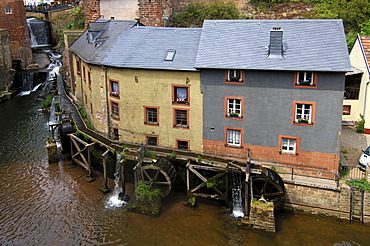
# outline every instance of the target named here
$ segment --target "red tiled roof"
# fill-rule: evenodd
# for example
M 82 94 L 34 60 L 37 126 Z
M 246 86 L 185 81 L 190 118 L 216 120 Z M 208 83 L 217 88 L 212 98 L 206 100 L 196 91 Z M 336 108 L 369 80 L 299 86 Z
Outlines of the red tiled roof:
M 360 38 L 364 51 L 368 64 L 369 68 L 370 66 L 370 36 L 360 36 Z

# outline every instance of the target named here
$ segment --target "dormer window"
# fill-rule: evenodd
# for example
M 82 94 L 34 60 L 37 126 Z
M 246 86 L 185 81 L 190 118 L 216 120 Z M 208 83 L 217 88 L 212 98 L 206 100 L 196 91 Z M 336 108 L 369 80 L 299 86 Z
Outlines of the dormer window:
M 316 87 L 316 73 L 312 72 L 305 72 L 301 71 L 303 72 L 297 72 L 295 76 L 295 86 L 300 87 L 307 87 L 305 86 L 312 87 Z
M 227 70 L 225 75 L 226 79 L 225 83 L 243 83 L 244 81 L 244 77 L 243 79 L 244 72 L 242 70 L 234 69 L 230 69 L 232 70 Z
M 165 58 L 165 61 L 173 61 L 174 57 L 176 53 L 176 50 L 168 50 Z

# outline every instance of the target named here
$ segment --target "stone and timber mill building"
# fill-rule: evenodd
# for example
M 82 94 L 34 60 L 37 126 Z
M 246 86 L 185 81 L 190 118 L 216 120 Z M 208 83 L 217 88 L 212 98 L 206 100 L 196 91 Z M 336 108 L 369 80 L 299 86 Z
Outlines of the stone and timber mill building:
M 246 159 L 249 153 L 254 163 L 265 164 L 271 163 L 289 167 L 299 167 L 303 174 L 334 179 L 339 167 L 339 141 L 341 129 L 342 104 L 345 73 L 351 71 L 342 20 L 206 20 L 202 29 L 164 28 L 138 26 L 133 22 L 99 20 L 92 24 L 71 47 L 76 98 L 82 103 L 95 129 L 117 140 L 155 145 L 203 152 L 224 157 Z M 114 35 L 107 35 L 121 22 L 127 24 Z

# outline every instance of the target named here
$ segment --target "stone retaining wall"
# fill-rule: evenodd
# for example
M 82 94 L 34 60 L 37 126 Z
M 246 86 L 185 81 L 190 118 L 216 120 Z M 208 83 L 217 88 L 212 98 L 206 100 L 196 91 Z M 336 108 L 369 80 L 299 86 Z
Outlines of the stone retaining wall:
M 285 183 L 286 197 L 286 202 L 285 207 L 289 209 L 295 209 L 316 214 L 323 214 L 349 220 L 350 218 L 350 200 L 351 196 L 350 187 L 342 183 L 338 189 L 333 189 L 317 188 L 291 183 Z M 364 223 L 370 223 L 370 193 L 365 191 L 364 200 Z

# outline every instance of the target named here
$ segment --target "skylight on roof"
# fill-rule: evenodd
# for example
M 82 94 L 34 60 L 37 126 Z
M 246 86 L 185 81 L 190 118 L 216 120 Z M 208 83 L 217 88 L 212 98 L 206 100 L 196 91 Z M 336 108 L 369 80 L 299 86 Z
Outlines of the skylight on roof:
M 177 50 L 169 50 L 168 49 L 167 54 L 164 60 L 167 61 L 173 61 L 176 51 Z

